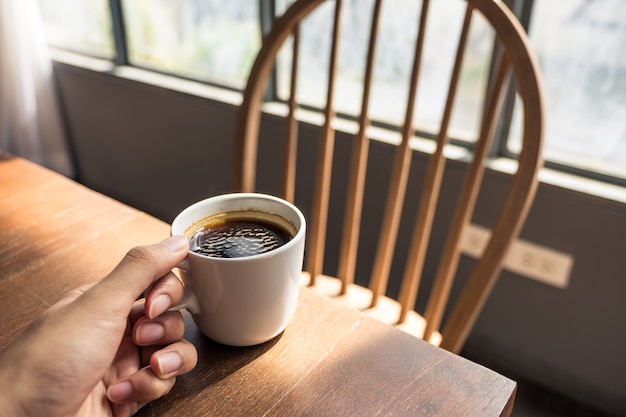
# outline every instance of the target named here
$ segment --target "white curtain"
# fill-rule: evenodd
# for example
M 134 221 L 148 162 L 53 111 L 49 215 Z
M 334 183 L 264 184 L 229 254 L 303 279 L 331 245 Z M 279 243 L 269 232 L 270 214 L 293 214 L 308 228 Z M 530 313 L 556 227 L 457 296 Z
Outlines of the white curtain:
M 73 169 L 64 130 L 52 72 L 52 65 L 46 43 L 37 0 L 0 0 L 0 150 L 11 154 L 18 155 L 71 177 L 73 173 Z

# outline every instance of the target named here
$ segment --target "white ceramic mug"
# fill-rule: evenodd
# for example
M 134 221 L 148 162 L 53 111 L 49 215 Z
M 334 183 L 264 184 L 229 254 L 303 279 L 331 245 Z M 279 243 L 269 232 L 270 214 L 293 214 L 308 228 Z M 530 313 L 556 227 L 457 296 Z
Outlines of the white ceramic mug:
M 239 211 L 251 211 L 278 215 L 293 227 L 295 235 L 284 245 L 264 253 L 236 258 L 219 258 L 199 254 L 190 250 L 182 266 L 181 274 L 185 285 L 185 300 L 177 308 L 186 308 L 192 315 L 199 330 L 214 341 L 233 346 L 248 346 L 263 343 L 277 336 L 284 330 L 294 314 L 297 302 L 303 259 L 306 229 L 304 215 L 293 204 L 273 196 L 255 193 L 235 193 L 216 196 L 200 201 L 183 210 L 172 222 L 171 234 L 191 237 L 203 219 L 215 214 Z

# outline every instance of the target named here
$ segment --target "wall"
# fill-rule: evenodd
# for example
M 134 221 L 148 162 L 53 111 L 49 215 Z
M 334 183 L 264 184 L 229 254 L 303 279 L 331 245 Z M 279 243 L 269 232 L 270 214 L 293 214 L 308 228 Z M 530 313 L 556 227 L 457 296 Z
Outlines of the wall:
M 626 416 L 626 308 L 620 300 L 625 294 L 623 243 L 626 236 L 626 209 L 625 204 L 542 183 L 521 238 L 574 255 L 575 261 L 569 288 L 559 289 L 504 271 L 463 352 L 466 356 L 516 377 L 530 379 L 595 406 Z M 185 206 L 204 197 L 229 191 L 230 187 L 233 133 L 236 117 L 236 106 L 57 62 L 55 69 L 66 114 L 67 124 L 78 166 L 79 182 L 168 221 Z M 388 176 L 368 177 L 364 221 L 369 223 L 372 237 L 364 236 L 357 271 L 365 281 L 374 248 L 367 244 L 378 232 L 382 198 L 386 193 Z M 298 179 L 296 202 L 308 214 L 314 173 L 312 155 L 316 154 L 317 127 L 303 125 L 300 129 L 299 161 L 304 168 Z M 508 175 L 490 170 L 474 222 L 485 225 L 491 224 L 490 212 Z M 259 164 L 268 175 L 277 167 L 274 141 L 284 129 L 279 118 L 267 116 L 262 126 L 262 136 L 268 150 L 261 153 Z M 339 178 L 333 185 L 333 193 L 341 195 L 346 187 L 345 173 L 350 149 L 348 137 L 337 137 L 337 155 L 334 169 Z M 456 196 L 464 164 L 453 161 L 453 172 L 445 177 L 442 207 L 449 207 Z M 373 142 L 369 158 L 379 172 L 390 166 L 393 155 L 392 146 Z M 416 154 L 409 186 L 419 189 L 424 157 Z M 330 232 L 341 230 L 342 206 L 332 206 Z M 328 270 L 336 269 L 337 244 L 327 247 Z M 260 178 L 261 191 L 274 191 L 278 185 L 267 178 Z M 396 261 L 391 273 L 401 275 L 401 264 Z M 407 217 L 401 230 L 410 231 L 410 221 Z M 472 260 L 464 259 L 461 267 L 467 268 Z M 406 256 L 406 246 L 398 250 Z

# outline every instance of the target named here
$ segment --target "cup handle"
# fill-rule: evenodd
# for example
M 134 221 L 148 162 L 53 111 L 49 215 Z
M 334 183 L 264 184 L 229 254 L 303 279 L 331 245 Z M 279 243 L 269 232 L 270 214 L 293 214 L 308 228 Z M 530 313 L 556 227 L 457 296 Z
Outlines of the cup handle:
M 178 311 L 182 309 L 187 309 L 190 313 L 195 314 L 199 314 L 199 304 L 197 298 L 190 285 L 186 284 L 183 279 L 184 287 L 184 295 L 182 301 L 175 306 L 171 307 L 168 311 Z M 189 262 L 187 258 L 184 258 L 176 267 L 180 270 L 185 274 L 189 272 L 190 266 Z

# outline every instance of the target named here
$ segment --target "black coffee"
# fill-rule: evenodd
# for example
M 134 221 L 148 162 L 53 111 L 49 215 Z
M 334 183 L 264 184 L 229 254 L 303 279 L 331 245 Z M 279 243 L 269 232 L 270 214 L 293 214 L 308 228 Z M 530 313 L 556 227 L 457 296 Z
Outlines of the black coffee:
M 278 216 L 261 213 L 245 211 L 247 212 L 234 212 L 212 216 L 205 219 L 201 222 L 202 226 L 190 236 L 190 247 L 192 251 L 207 256 L 221 258 L 236 258 L 250 256 L 264 253 L 280 247 L 292 239 L 292 235 L 281 223 L 287 222 Z

